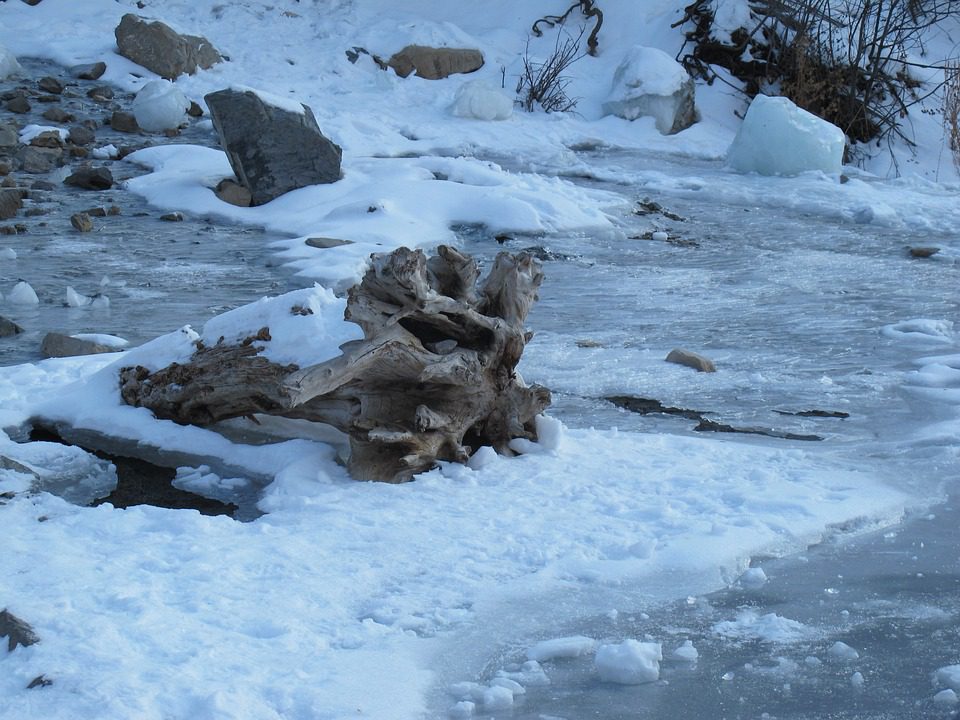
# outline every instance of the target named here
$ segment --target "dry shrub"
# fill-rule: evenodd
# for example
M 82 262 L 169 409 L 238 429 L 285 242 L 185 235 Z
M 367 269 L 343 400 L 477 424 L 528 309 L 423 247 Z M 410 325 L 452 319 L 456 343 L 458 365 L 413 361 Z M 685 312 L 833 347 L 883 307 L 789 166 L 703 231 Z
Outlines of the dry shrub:
M 953 61 L 947 64 L 944 71 L 945 75 L 942 98 L 943 121 L 954 163 L 958 170 L 960 170 L 960 61 Z
M 547 60 L 541 63 L 531 60 L 529 53 L 529 38 L 523 58 L 523 70 L 517 85 L 518 102 L 526 111 L 531 112 L 539 105 L 545 112 L 564 112 L 572 110 L 576 107 L 578 100 L 568 96 L 567 90 L 570 80 L 564 74 L 572 64 L 584 56 L 580 51 L 580 43 L 584 30 L 576 37 L 568 36 L 562 43 L 559 35 L 553 51 Z

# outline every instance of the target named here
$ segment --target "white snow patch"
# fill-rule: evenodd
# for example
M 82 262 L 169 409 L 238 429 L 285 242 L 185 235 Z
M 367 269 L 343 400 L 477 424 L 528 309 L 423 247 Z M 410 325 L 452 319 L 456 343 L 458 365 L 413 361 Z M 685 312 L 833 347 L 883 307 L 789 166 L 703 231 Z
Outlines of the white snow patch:
M 678 111 L 679 91 L 691 80 L 686 70 L 672 57 L 660 49 L 642 46 L 634 46 L 628 52 L 615 72 L 610 93 L 602 108 L 604 113 L 617 115 L 628 120 L 635 120 L 640 117 L 652 117 L 659 132 L 666 134 L 672 129 Z
M 765 585 L 768 579 L 764 570 L 760 567 L 753 567 L 746 570 L 740 577 L 740 584 L 747 589 L 757 589 Z
M 831 659 L 841 662 L 851 662 L 860 658 L 859 651 L 841 641 L 837 641 L 829 648 L 828 653 Z
M 453 114 L 458 117 L 489 121 L 498 121 L 507 119 L 512 116 L 514 102 L 513 98 L 494 85 L 484 80 L 472 80 L 464 83 L 457 90 L 452 108 Z
M 39 299 L 36 293 L 30 284 L 25 281 L 21 281 L 15 284 L 15 285 L 7 296 L 7 301 L 14 304 L 23 305 L 39 305 Z
M 164 78 L 147 82 L 137 94 L 132 103 L 132 110 L 139 126 L 149 132 L 161 132 L 165 130 L 177 128 L 187 120 L 186 110 L 190 107 L 190 102 L 178 86 Z
M 13 53 L 0 43 L 0 81 L 20 72 L 21 67 Z
M 66 142 L 69 135 L 69 130 L 55 126 L 50 126 L 35 124 L 28 124 L 21 129 L 19 133 L 20 142 L 24 144 L 30 144 L 30 142 L 41 134 L 47 132 L 52 132 L 57 134 L 62 142 Z
M 960 693 L 960 664 L 946 666 L 941 668 L 934 673 L 933 680 L 934 685 L 938 687 L 945 687 L 951 689 L 956 692 Z
M 753 610 L 744 610 L 738 614 L 736 619 L 732 621 L 725 621 L 715 624 L 712 630 L 717 634 L 734 640 L 757 640 L 780 644 L 796 642 L 810 637 L 814 634 L 812 629 L 802 623 L 771 613 L 761 615 Z
M 619 644 L 602 644 L 596 651 L 595 666 L 601 681 L 622 684 L 639 684 L 657 681 L 659 677 L 659 662 L 663 659 L 660 643 L 642 642 L 632 639 L 628 639 Z
M 294 98 L 285 97 L 256 88 L 244 85 L 234 84 L 231 89 L 241 93 L 250 92 L 257 96 L 263 103 L 294 114 L 300 115 L 304 115 L 306 111 L 304 104 Z
M 121 337 L 109 334 L 97 333 L 78 333 L 71 336 L 77 339 L 92 342 L 119 350 L 129 346 L 129 341 Z
M 752 102 L 736 136 L 727 153 L 727 164 L 739 172 L 754 172 L 764 175 L 795 175 L 809 171 L 817 171 L 836 176 L 841 172 L 845 140 L 843 132 L 836 126 L 798 107 L 787 98 L 757 95 Z
M 538 662 L 544 662 L 559 659 L 564 659 L 580 657 L 594 652 L 597 647 L 597 641 L 591 638 L 583 636 L 570 636 L 541 641 L 527 650 L 528 659 Z

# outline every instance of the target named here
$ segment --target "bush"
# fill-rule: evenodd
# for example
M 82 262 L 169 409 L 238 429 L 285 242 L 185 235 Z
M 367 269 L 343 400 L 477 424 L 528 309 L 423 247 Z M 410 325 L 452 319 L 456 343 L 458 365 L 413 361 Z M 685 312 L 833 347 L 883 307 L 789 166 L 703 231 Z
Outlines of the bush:
M 572 110 L 576 107 L 578 100 L 568 96 L 566 91 L 570 81 L 564 74 L 572 64 L 583 57 L 580 51 L 580 41 L 584 32 L 582 28 L 578 37 L 567 36 L 562 43 L 559 34 L 552 55 L 544 62 L 535 62 L 530 57 L 528 40 L 523 59 L 523 70 L 517 85 L 518 102 L 526 111 L 531 112 L 539 105 L 545 112 L 564 112 Z
M 945 75 L 943 87 L 942 101 L 943 121 L 948 141 L 955 167 L 960 171 L 960 63 L 956 62 L 947 64 L 944 71 Z

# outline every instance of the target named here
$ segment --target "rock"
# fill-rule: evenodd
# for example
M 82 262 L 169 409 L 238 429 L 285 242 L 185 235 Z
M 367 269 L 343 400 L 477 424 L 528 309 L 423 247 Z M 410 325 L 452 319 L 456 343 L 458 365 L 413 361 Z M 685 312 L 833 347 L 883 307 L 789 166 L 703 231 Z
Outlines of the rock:
M 262 205 L 291 190 L 311 185 L 336 182 L 340 177 L 341 148 L 322 134 L 311 109 L 304 105 L 254 92 L 229 89 L 207 94 L 205 98 L 214 126 L 236 176 L 251 193 L 253 205 Z
M 672 349 L 666 358 L 667 362 L 683 365 L 697 370 L 701 372 L 715 372 L 716 368 L 714 363 L 704 356 L 682 349 Z
M 627 54 L 615 72 L 609 98 L 602 105 L 603 113 L 631 120 L 647 116 L 654 118 L 657 129 L 663 134 L 674 134 L 689 127 L 696 122 L 695 95 L 694 81 L 683 66 L 662 50 L 636 45 Z
M 41 115 L 46 119 L 58 123 L 65 123 L 72 122 L 75 118 L 75 116 L 58 107 L 50 107 Z
M 16 323 L 6 317 L 0 316 L 0 338 L 5 338 L 14 336 L 23 332 L 23 328 Z
M 106 69 L 106 64 L 103 62 L 96 62 L 98 63 L 79 65 L 71 67 L 69 71 L 72 76 L 78 79 L 89 80 L 97 80 L 103 75 Z
M 727 153 L 727 163 L 734 169 L 741 172 L 756 172 L 762 175 L 794 175 L 808 171 L 820 171 L 834 176 L 841 173 L 846 137 L 840 128 L 798 107 L 787 98 L 758 95 L 753 100 Z
M 49 172 L 61 165 L 63 153 L 61 149 L 57 148 L 49 148 L 37 147 L 33 145 L 29 145 L 21 148 L 18 153 L 18 157 L 21 162 L 21 168 L 23 172 L 32 174 L 45 173 Z
M 112 115 L 109 123 L 112 129 L 118 132 L 131 133 L 136 133 L 140 132 L 140 128 L 135 117 L 132 113 L 123 111 L 115 111 Z
M 50 332 L 43 338 L 41 349 L 41 353 L 45 358 L 66 357 L 116 352 L 116 348 L 88 340 L 81 339 L 58 333 Z
M 10 174 L 13 170 L 12 166 L 9 163 L 0 161 L 0 176 L 5 176 Z
M 230 179 L 223 179 L 217 185 L 215 191 L 216 196 L 221 200 L 230 204 L 241 207 L 249 207 L 252 201 L 252 197 L 250 191 L 241 185 Z
M 936 247 L 911 247 L 909 250 L 911 257 L 918 258 L 928 258 L 940 252 L 940 248 Z
M 106 208 L 102 207 L 95 207 L 87 209 L 83 212 L 91 217 L 98 217 L 102 218 L 107 216 L 107 212 Z
M 404 78 L 415 72 L 417 76 L 426 79 L 443 79 L 452 74 L 461 74 L 474 72 L 484 65 L 483 55 L 479 50 L 455 48 L 438 48 L 416 45 L 409 45 L 393 55 L 386 64 L 395 71 L 397 75 Z
M 21 1 L 30 6 L 34 6 L 38 5 L 41 1 L 42 0 L 23 0 Z
M 81 125 L 70 127 L 68 138 L 69 142 L 79 146 L 83 146 L 91 144 L 95 141 L 96 137 L 93 131 Z
M 182 222 L 184 218 L 181 212 L 172 212 L 161 215 L 159 218 L 161 221 L 172 222 Z
M 0 147 L 15 147 L 19 145 L 19 137 L 16 126 L 9 124 L 0 124 Z
M 93 230 L 94 226 L 92 219 L 87 213 L 78 213 L 71 216 L 71 223 L 74 228 L 80 232 L 89 232 Z
M 190 105 L 190 101 L 176 85 L 166 80 L 154 80 L 145 84 L 137 94 L 132 104 L 132 108 L 136 121 L 140 128 L 149 132 L 160 132 L 170 129 L 174 129 L 186 121 L 187 117 L 186 112 Z
M 353 241 L 345 240 L 336 238 L 320 237 L 310 237 L 305 240 L 305 244 L 311 247 L 322 249 L 326 249 L 353 244 Z
M 203 116 L 203 109 L 194 101 L 190 101 L 190 104 L 187 110 L 187 114 L 191 117 L 198 118 Z
M 37 147 L 48 148 L 62 148 L 63 142 L 60 132 L 55 131 L 43 131 L 31 139 L 30 145 Z
M 112 174 L 108 168 L 101 166 L 96 167 L 88 166 L 82 166 L 64 180 L 65 184 L 85 189 L 96 190 L 106 190 L 113 186 L 113 179 Z
M 208 69 L 223 59 L 217 50 L 203 37 L 181 35 L 162 22 L 147 22 L 133 14 L 125 14 L 115 31 L 116 41 L 121 55 L 169 80 L 175 79 L 182 74 L 194 74 L 198 68 Z
M 6 103 L 6 109 L 11 112 L 20 114 L 24 114 L 30 112 L 31 106 L 24 95 L 17 95 Z
M 0 612 L 0 637 L 5 636 L 8 638 L 8 652 L 12 652 L 17 646 L 27 647 L 37 643 L 40 639 L 30 625 L 11 613 L 6 608 Z
M 53 685 L 53 681 L 44 675 L 40 675 L 35 678 L 27 685 L 27 689 L 41 688 Z M 33 2 L 33 0 L 24 0 L 29 4 Z M 35 1 L 39 3 L 39 0 Z
M 0 220 L 6 220 L 15 217 L 22 206 L 22 195 L 20 191 L 15 189 L 0 189 Z
M 108 86 L 97 86 L 87 91 L 87 96 L 92 99 L 99 102 L 104 102 L 114 98 L 114 91 Z
M 38 87 L 45 92 L 57 95 L 63 94 L 64 86 L 58 79 L 51 76 L 43 76 L 37 83 Z

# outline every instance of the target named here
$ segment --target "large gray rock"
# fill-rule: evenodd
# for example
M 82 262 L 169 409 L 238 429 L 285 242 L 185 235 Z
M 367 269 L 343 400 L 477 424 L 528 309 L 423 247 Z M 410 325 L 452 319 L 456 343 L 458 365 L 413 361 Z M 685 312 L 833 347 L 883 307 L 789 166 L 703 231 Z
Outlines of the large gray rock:
M 95 342 L 58 333 L 50 332 L 42 339 L 41 354 L 47 358 L 54 358 L 78 356 L 116 352 L 117 348 Z
M 63 152 L 60 148 L 48 148 L 29 145 L 23 147 L 18 151 L 17 156 L 21 163 L 21 168 L 25 173 L 38 174 L 50 172 L 62 164 Z
M 209 41 L 200 36 L 181 35 L 160 21 L 149 22 L 129 13 L 124 15 L 115 31 L 116 41 L 121 55 L 171 81 L 182 74 L 194 74 L 198 68 L 207 69 L 222 61 L 222 57 Z
M 298 112 L 289 101 L 273 104 L 256 92 L 227 89 L 208 94 L 205 98 L 214 126 L 234 172 L 242 184 L 250 190 L 253 205 L 262 205 L 291 190 L 311 185 L 331 183 L 340 179 L 341 148 L 323 135 L 310 108 L 302 104 Z
M 700 372 L 716 372 L 715 364 L 709 359 L 699 354 L 682 349 L 672 349 L 665 359 L 665 361 L 690 367 Z
M 13 321 L 0 315 L 0 338 L 12 337 L 23 332 L 23 328 Z
M 393 55 L 386 64 L 393 69 L 397 75 L 404 78 L 414 73 L 419 77 L 427 79 L 443 79 L 452 74 L 470 73 L 475 71 L 484 65 L 483 55 L 479 50 L 458 48 L 436 48 L 427 46 L 409 45 Z
M 0 189 L 0 220 L 5 220 L 13 218 L 22 207 L 22 197 L 21 192 L 17 189 Z
M 0 147 L 16 147 L 19 143 L 19 137 L 16 126 L 9 124 L 0 124 Z
M 39 638 L 31 626 L 21 619 L 11 613 L 7 609 L 3 609 L 0 613 L 0 637 L 8 637 L 8 652 L 12 652 L 17 646 L 21 646 L 26 647 L 35 644 L 39 642 Z

